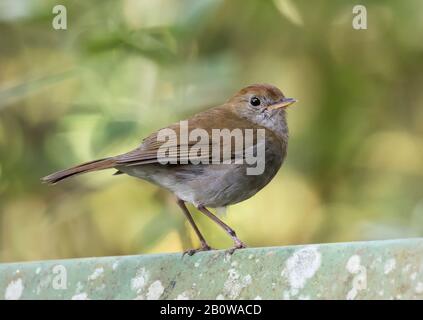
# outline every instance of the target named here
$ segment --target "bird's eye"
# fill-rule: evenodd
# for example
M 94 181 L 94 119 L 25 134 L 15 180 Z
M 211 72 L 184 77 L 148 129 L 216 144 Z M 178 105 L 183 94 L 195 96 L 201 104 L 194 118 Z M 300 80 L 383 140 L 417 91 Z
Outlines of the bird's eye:
M 252 97 L 250 100 L 250 104 L 253 106 L 259 106 L 261 103 L 260 99 L 256 97 Z

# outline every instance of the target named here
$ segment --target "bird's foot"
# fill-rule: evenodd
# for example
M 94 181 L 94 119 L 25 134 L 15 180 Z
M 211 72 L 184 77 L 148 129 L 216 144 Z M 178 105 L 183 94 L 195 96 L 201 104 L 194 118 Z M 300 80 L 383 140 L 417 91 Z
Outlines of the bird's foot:
M 227 253 L 231 255 L 237 250 L 246 248 L 247 247 L 243 242 L 238 239 L 235 242 L 235 243 L 234 247 L 230 248 L 231 249 L 226 250 Z
M 215 250 L 215 249 L 211 247 L 207 244 L 202 244 L 200 248 L 195 249 L 191 249 L 184 251 L 182 257 L 186 255 L 192 256 L 193 255 L 198 252 L 205 251 Z

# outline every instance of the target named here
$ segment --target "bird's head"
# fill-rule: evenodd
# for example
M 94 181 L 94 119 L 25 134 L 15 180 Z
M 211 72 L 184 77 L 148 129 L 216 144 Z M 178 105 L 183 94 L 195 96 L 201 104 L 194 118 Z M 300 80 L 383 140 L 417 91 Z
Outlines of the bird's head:
M 285 109 L 297 101 L 296 99 L 285 97 L 281 90 L 275 86 L 268 84 L 253 84 L 242 89 L 226 102 L 239 116 L 258 124 L 273 130 L 278 128 L 273 127 L 286 126 Z

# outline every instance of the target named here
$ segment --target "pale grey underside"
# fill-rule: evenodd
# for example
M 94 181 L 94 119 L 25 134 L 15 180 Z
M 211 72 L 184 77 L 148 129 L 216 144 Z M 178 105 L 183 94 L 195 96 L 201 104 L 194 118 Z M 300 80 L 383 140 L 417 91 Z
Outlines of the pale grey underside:
M 134 166 L 122 166 L 116 168 L 128 175 L 143 179 L 162 187 L 172 192 L 179 198 L 196 206 L 201 205 L 214 208 L 219 207 L 223 207 L 240 202 L 249 198 L 255 194 L 272 180 L 281 166 L 286 154 L 286 145 L 282 146 L 278 143 L 267 143 L 265 150 L 265 160 L 264 172 L 259 175 L 247 175 L 246 171 L 249 165 L 245 164 L 196 164 L 176 165 L 149 164 Z

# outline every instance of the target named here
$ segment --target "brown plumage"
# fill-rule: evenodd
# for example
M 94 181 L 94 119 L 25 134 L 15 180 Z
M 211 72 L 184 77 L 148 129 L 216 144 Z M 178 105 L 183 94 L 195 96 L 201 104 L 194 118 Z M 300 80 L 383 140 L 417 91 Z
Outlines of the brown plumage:
M 116 164 L 115 160 L 111 157 L 112 158 L 107 158 L 95 160 L 78 165 L 64 170 L 59 171 L 42 178 L 42 182 L 52 184 L 54 184 L 62 180 L 70 177 L 76 175 L 89 172 L 94 171 L 113 168 Z

